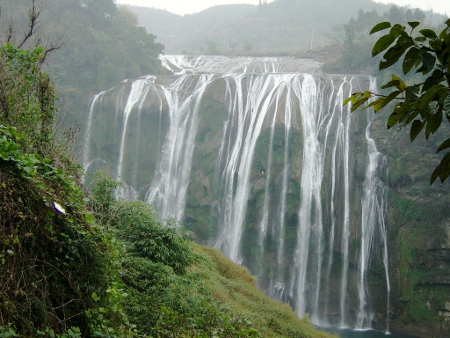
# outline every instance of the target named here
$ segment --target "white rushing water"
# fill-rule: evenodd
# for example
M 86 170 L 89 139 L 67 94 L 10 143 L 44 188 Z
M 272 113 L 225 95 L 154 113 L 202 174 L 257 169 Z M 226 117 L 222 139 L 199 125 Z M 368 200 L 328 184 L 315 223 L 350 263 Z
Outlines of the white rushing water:
M 368 280 L 372 262 L 376 261 L 384 267 L 387 317 L 389 310 L 389 278 L 386 225 L 384 219 L 387 205 L 386 158 L 377 150 L 375 142 L 370 136 L 370 126 L 374 115 L 370 111 L 353 117 L 348 106 L 343 106 L 342 101 L 355 90 L 376 89 L 374 79 L 362 76 L 322 75 L 317 62 L 288 58 L 241 58 L 168 56 L 160 56 L 161 63 L 174 74 L 170 77 L 145 77 L 127 83 L 129 95 L 124 99 L 115 98 L 117 108 L 111 116 L 118 126 L 120 137 L 115 148 L 94 132 L 93 115 L 103 113 L 102 106 L 112 91 L 94 96 L 89 109 L 83 161 L 86 169 L 95 161 L 104 161 L 131 192 L 146 191 L 145 200 L 155 206 L 162 218 L 173 217 L 181 221 L 197 222 L 198 229 L 212 229 L 203 240 L 213 245 L 237 263 L 247 265 L 259 278 L 259 283 L 271 297 L 290 303 L 300 317 L 308 313 L 313 323 L 360 329 L 371 327 L 374 316 L 371 289 Z M 209 205 L 209 224 L 205 223 L 193 211 L 186 215 L 187 205 Z M 209 148 L 213 149 L 212 170 L 200 171 L 202 159 L 194 155 Z M 145 144 L 138 140 L 147 137 L 154 142 L 147 147 L 153 158 L 146 159 Z M 205 108 L 211 100 L 220 105 L 206 115 Z M 136 186 L 131 177 L 148 177 L 148 181 Z M 216 128 L 202 126 L 202 121 L 214 121 Z M 204 187 L 202 191 L 193 190 L 196 184 Z M 128 151 L 136 151 L 132 156 L 126 156 Z
M 368 163 L 363 188 L 362 208 L 361 245 L 361 250 L 359 268 L 359 279 L 358 288 L 359 308 L 356 328 L 361 329 L 370 327 L 373 318 L 369 309 L 368 276 L 368 270 L 374 246 L 379 248 L 381 252 L 383 265 L 386 276 L 387 302 L 386 317 L 387 326 L 386 330 L 389 331 L 389 302 L 390 288 L 388 264 L 387 235 L 387 231 L 385 221 L 385 217 L 387 206 L 387 188 L 381 179 L 379 175 L 382 170 L 387 168 L 386 156 L 378 151 L 375 142 L 370 136 L 370 126 L 373 119 L 373 111 L 367 115 L 368 123 L 365 132 L 365 136 L 367 141 L 368 155 Z M 377 92 L 376 82 L 373 77 L 370 84 L 370 91 Z
M 185 199 L 190 176 L 191 163 L 194 147 L 194 142 L 199 121 L 198 112 L 200 100 L 213 75 L 207 75 L 200 76 L 194 84 L 191 76 L 183 75 L 178 78 L 173 84 L 164 89 L 164 93 L 169 107 L 170 127 L 162 149 L 163 152 L 159 166 L 146 198 L 148 202 L 154 204 L 158 209 L 162 218 L 173 217 L 181 221 L 183 215 Z

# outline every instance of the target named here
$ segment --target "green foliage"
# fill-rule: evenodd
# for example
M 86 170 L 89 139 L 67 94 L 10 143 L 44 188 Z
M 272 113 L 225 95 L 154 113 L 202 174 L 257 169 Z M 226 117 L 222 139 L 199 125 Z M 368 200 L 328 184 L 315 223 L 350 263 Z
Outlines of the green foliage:
M 61 19 L 60 25 L 56 25 L 58 30 L 53 34 L 60 34 L 64 31 L 64 42 L 62 46 L 57 52 L 50 55 L 48 72 L 53 78 L 58 90 L 60 115 L 63 119 L 63 123 L 69 123 L 73 125 L 84 123 L 85 104 L 93 94 L 110 88 L 127 78 L 132 78 L 160 72 L 162 68 L 157 58 L 164 51 L 164 46 L 156 41 L 156 36 L 150 34 L 142 27 L 137 26 L 137 21 L 133 15 L 124 8 L 117 8 L 113 0 L 93 1 L 61 1 L 51 0 L 47 3 Z
M 113 194 L 118 184 L 103 174 L 96 174 L 92 183 L 92 198 L 90 202 L 97 217 L 103 220 L 105 227 L 111 228 L 124 245 L 127 251 L 122 264 L 123 268 L 122 279 L 126 286 L 127 297 L 124 307 L 129 318 L 135 325 L 140 335 L 159 337 L 176 337 L 185 336 L 210 337 L 215 335 L 219 337 L 242 337 L 252 336 L 255 331 L 244 319 L 234 316 L 231 311 L 221 306 L 208 292 L 204 283 L 206 276 L 201 273 L 193 273 L 186 271 L 196 259 L 186 236 L 179 225 L 173 220 L 160 222 L 154 209 L 141 201 L 135 202 L 114 201 Z M 101 215 L 102 213 L 115 215 L 109 218 Z M 93 294 L 93 298 L 97 299 L 97 294 Z M 102 311 L 94 315 L 102 315 Z
M 108 220 L 110 224 L 102 224 L 114 233 L 123 245 L 127 252 L 123 257 L 121 279 L 124 285 L 122 293 L 126 293 L 127 297 L 122 300 L 123 307 L 130 322 L 134 324 L 136 334 L 141 337 L 277 337 L 321 336 L 305 321 L 300 321 L 287 305 L 272 301 L 257 290 L 254 279 L 245 268 L 232 263 L 216 250 L 197 246 L 188 241 L 180 226 L 172 220 L 161 222 L 153 208 L 141 202 L 114 201 L 113 196 L 117 184 L 103 174 L 96 174 L 92 182 L 91 198 L 89 204 L 97 209 L 96 213 L 110 213 L 115 215 L 109 218 L 99 215 L 99 219 Z M 270 313 L 271 319 L 265 318 L 265 313 Z M 97 294 L 93 294 L 93 298 L 97 299 Z M 274 319 L 279 313 L 280 319 Z M 266 327 L 269 321 L 271 327 Z
M 117 220 L 117 236 L 128 244 L 128 251 L 133 255 L 149 259 L 155 262 L 159 262 L 172 268 L 177 273 L 183 273 L 188 266 L 192 263 L 192 257 L 186 236 L 182 233 L 182 229 L 175 220 L 170 219 L 162 223 L 157 220 L 156 211 L 150 206 L 141 201 L 135 202 L 123 202 L 121 206 L 121 213 Z
M 410 126 L 410 136 L 411 142 L 423 131 L 427 139 L 440 128 L 444 116 L 450 124 L 450 70 L 449 66 L 450 46 L 450 19 L 446 21 L 446 26 L 439 34 L 430 29 L 421 29 L 416 35 L 414 31 L 420 24 L 416 21 L 408 22 L 408 28 L 399 24 L 392 25 L 388 22 L 382 22 L 373 27 L 371 34 L 379 32 L 390 28 L 389 32 L 379 38 L 373 47 L 372 52 L 373 57 L 384 52 L 379 65 L 380 70 L 388 68 L 398 63 L 402 63 L 402 70 L 405 75 L 414 70 L 422 75 L 421 83 L 407 84 L 400 76 L 393 75 L 390 81 L 382 85 L 380 89 L 386 89 L 390 91 L 387 95 L 382 95 L 368 91 L 355 93 L 343 103 L 345 104 L 352 102 L 352 112 L 365 104 L 364 108 L 372 107 L 376 113 L 390 104 L 393 104 L 392 112 L 389 117 L 387 123 L 388 129 L 397 126 L 401 128 Z M 450 152 L 447 152 L 431 176 L 431 184 L 438 178 L 443 182 L 450 176 Z M 441 143 L 437 150 L 438 152 L 450 148 L 450 137 Z
M 336 73 L 354 73 L 375 74 L 377 69 L 378 58 L 373 58 L 371 54 L 371 50 L 375 41 L 373 36 L 371 37 L 369 33 L 372 27 L 383 20 L 389 20 L 395 22 L 401 22 L 417 20 L 422 20 L 426 17 L 425 12 L 419 9 L 414 10 L 404 7 L 398 7 L 394 5 L 387 11 L 381 15 L 374 9 L 366 11 L 359 9 L 356 19 L 352 17 L 345 25 L 339 25 L 328 34 L 326 36 L 338 43 L 331 48 L 326 49 L 330 54 L 323 67 L 324 71 Z M 336 58 L 336 53 L 341 55 Z
M 125 307 L 129 318 L 135 323 L 140 335 L 156 337 L 211 337 L 215 335 L 219 337 L 241 337 L 253 336 L 243 334 L 251 332 L 258 332 L 241 316 L 236 316 L 231 310 L 214 299 L 206 286 L 208 276 L 201 272 L 195 271 L 190 271 L 183 275 L 178 275 L 169 266 L 140 257 L 128 257 L 124 262 L 124 273 L 123 278 L 128 287 L 129 297 Z
M 0 159 L 4 168 L 8 167 L 23 179 L 28 180 L 29 183 L 46 192 L 42 197 L 42 201 L 49 207 L 51 207 L 52 198 L 56 193 L 55 188 L 45 182 L 51 179 L 58 183 L 57 187 L 65 186 L 65 188 L 72 190 L 76 197 L 69 195 L 65 197 L 70 199 L 75 198 L 70 202 L 77 203 L 76 198 L 80 195 L 79 187 L 72 181 L 67 179 L 63 170 L 54 168 L 51 164 L 52 160 L 47 157 L 43 157 L 36 153 L 32 154 L 25 154 L 21 152 L 22 148 L 19 142 L 25 137 L 21 134 L 18 134 L 14 127 L 7 127 L 0 124 Z
M 110 238 L 90 223 L 90 219 L 84 210 L 84 203 L 78 185 L 61 171 L 51 166 L 48 159 L 35 154 L 22 154 L 20 146 L 14 139 L 20 137 L 13 127 L 1 127 L 0 132 L 0 175 L 1 181 L 0 198 L 1 202 L 0 247 L 2 270 L 0 288 L 1 301 L 0 308 L 3 320 L 14 323 L 20 333 L 31 333 L 35 328 L 43 330 L 47 327 L 52 327 L 57 333 L 65 332 L 71 325 L 85 329 L 98 330 L 99 326 L 88 317 L 89 312 L 99 308 L 108 308 L 108 316 L 119 319 L 122 315 L 120 308 L 114 307 L 119 302 L 109 294 L 118 289 L 118 257 Z M 101 297 L 97 305 L 91 297 L 91 292 L 97 292 Z M 54 318 L 58 319 L 58 324 L 54 326 Z M 114 331 L 115 324 L 108 327 Z
M 120 253 L 109 235 L 101 231 L 93 222 L 93 218 L 86 211 L 81 189 L 74 178 L 62 169 L 61 165 L 68 162 L 73 167 L 77 167 L 63 156 L 54 145 L 52 130 L 55 109 L 52 85 L 41 71 L 42 49 L 38 47 L 28 50 L 21 50 L 10 44 L 1 47 L 0 72 L 0 186 L 0 320 L 2 336 L 25 336 L 72 337 L 101 335 L 124 336 L 126 321 L 120 305 L 119 262 Z M 108 309 L 101 318 L 90 315 L 102 309 Z M 95 301 L 91 296 L 94 292 L 99 296 Z
M 162 68 L 157 58 L 164 51 L 164 46 L 156 41 L 156 37 L 137 25 L 137 18 L 123 7 L 118 8 L 113 0 L 83 1 L 76 0 L 70 1 L 51 0 L 45 1 L 35 0 L 39 15 L 34 26 L 33 35 L 26 45 L 33 43 L 40 44 L 45 41 L 45 47 L 52 49 L 51 53 L 39 47 L 41 53 L 36 53 L 40 59 L 36 65 L 44 68 L 55 84 L 57 93 L 58 121 L 60 126 L 79 129 L 82 124 L 87 102 L 93 94 L 112 87 L 126 78 L 132 78 L 160 72 Z M 0 38 L 0 43 L 12 42 L 27 35 L 29 28 L 28 18 L 32 0 L 0 0 L 2 24 Z M 44 56 L 46 63 L 41 64 Z M 16 36 L 9 38 L 11 33 Z M 56 104 L 51 99 L 49 103 Z M 44 77 L 41 82 L 45 85 Z M 6 82 L 0 81 L 0 85 Z M 2 105 L 0 99 L 0 110 Z
M 94 177 L 91 187 L 92 198 L 89 203 L 97 219 L 101 220 L 101 224 L 106 227 L 112 226 L 116 235 L 126 246 L 128 253 L 134 256 L 141 257 L 169 266 L 177 273 L 183 273 L 188 266 L 193 262 L 193 257 L 190 251 L 188 237 L 188 233 L 173 219 L 169 219 L 164 222 L 160 222 L 156 211 L 153 207 L 141 201 L 130 202 L 126 201 L 114 201 L 114 191 L 121 186 L 119 182 L 114 181 L 105 174 L 97 172 Z
M 6 327 L 0 325 L 0 337 L 2 338 L 19 337 L 18 333 L 17 335 L 14 328 L 11 323 L 8 323 Z
M 97 171 L 94 174 L 93 180 L 90 184 L 90 190 L 92 195 L 92 199 L 87 199 L 88 205 L 92 211 L 98 223 L 107 228 L 114 220 L 117 217 L 120 207 L 114 198 L 114 193 L 118 188 L 122 187 L 121 183 L 113 180 L 104 172 Z
M 20 140 L 25 152 L 38 152 L 42 154 L 48 154 L 52 147 L 51 141 L 53 136 L 52 126 L 56 110 L 54 106 L 54 93 L 52 85 L 46 75 L 40 72 L 40 68 L 43 57 L 43 48 L 37 47 L 30 50 L 22 50 L 11 44 L 8 43 L 0 47 L 0 123 L 11 125 L 16 127 L 20 133 L 27 135 Z
M 219 309 L 209 303 L 205 303 L 199 314 L 198 312 L 194 318 L 188 314 L 182 314 L 164 307 L 161 308 L 161 314 L 155 327 L 152 333 L 157 337 L 191 337 L 193 336 L 201 338 L 214 337 L 227 337 L 231 338 L 238 337 L 261 337 L 259 331 L 251 327 L 251 322 L 245 319 L 234 316 L 232 312 L 226 309 Z

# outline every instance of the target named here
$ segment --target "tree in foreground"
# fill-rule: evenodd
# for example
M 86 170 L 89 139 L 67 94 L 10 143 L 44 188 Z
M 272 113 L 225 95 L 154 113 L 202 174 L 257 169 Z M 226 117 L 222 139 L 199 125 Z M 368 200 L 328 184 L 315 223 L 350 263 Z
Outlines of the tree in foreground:
M 373 27 L 370 34 L 376 33 L 389 29 L 388 33 L 380 37 L 376 42 L 372 50 L 372 57 L 384 53 L 379 64 L 379 70 L 383 70 L 400 63 L 404 75 L 415 73 L 421 74 L 417 83 L 409 84 L 399 76 L 392 75 L 391 80 L 381 86 L 381 89 L 385 89 L 389 92 L 385 94 L 374 93 L 369 91 L 353 93 L 351 97 L 344 101 L 344 104 L 352 103 L 352 111 L 371 107 L 377 112 L 388 105 L 393 105 L 392 111 L 387 122 L 388 129 L 397 126 L 401 129 L 410 125 L 410 138 L 413 142 L 420 133 L 424 132 L 426 140 L 441 127 L 445 128 L 441 123 L 446 120 L 450 124 L 450 18 L 445 23 L 445 27 L 439 34 L 431 29 L 425 28 L 416 32 L 416 28 L 421 24 L 417 21 L 406 22 L 408 26 L 386 22 L 380 23 Z M 432 174 L 430 181 L 431 185 L 438 177 L 443 183 L 450 175 L 450 138 L 446 138 L 437 149 L 437 152 L 447 151 Z

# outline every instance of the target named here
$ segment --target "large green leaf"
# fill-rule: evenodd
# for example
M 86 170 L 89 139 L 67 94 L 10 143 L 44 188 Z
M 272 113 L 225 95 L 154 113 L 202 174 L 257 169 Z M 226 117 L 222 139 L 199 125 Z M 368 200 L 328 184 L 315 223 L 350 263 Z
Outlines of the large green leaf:
M 446 154 L 434 171 L 431 177 L 430 182 L 432 184 L 439 177 L 442 183 L 443 182 L 450 176 L 450 152 L 447 152 Z
M 392 75 L 392 79 L 399 82 L 397 86 L 397 89 L 402 92 L 405 91 L 406 87 L 407 87 L 404 81 L 400 78 L 395 75 Z
M 442 150 L 450 148 L 450 138 L 446 140 L 439 146 L 439 147 L 437 151 L 438 152 L 442 151 Z
M 450 94 L 448 91 L 447 93 L 447 97 L 445 98 L 444 105 L 444 109 L 446 113 L 447 116 L 450 116 Z
M 425 125 L 426 124 L 422 121 L 418 120 L 414 120 L 411 127 L 410 132 L 410 138 L 411 142 L 419 135 Z
M 437 37 L 436 32 L 430 29 L 423 29 L 419 31 L 424 37 L 432 39 L 438 38 Z
M 437 84 L 441 84 L 440 83 L 445 81 L 446 80 L 445 75 L 440 69 L 434 69 L 432 74 L 429 76 L 427 78 L 424 83 L 422 88 L 422 92 L 426 92 Z
M 450 26 L 450 17 L 446 22 L 447 27 L 441 31 L 441 32 L 439 36 L 439 38 L 444 39 L 444 38 L 449 36 L 450 35 L 448 31 L 448 29 Z
M 445 87 L 441 84 L 436 84 L 438 85 L 435 85 L 425 92 L 424 91 L 424 95 L 420 98 L 421 102 L 421 108 L 426 109 L 430 103 L 431 101 L 435 100 L 435 98 L 445 91 Z
M 442 114 L 442 110 L 439 106 L 432 114 L 428 114 L 427 119 L 425 134 L 426 138 L 428 139 L 431 134 L 435 133 L 440 126 L 442 121 L 443 116 Z
M 379 54 L 388 48 L 396 39 L 396 37 L 390 34 L 386 34 L 378 39 L 378 40 L 375 44 L 372 50 L 372 56 L 375 56 Z
M 352 111 L 354 111 L 366 102 L 367 102 L 369 98 L 364 97 L 356 101 L 352 102 L 351 112 Z
M 403 104 L 401 109 L 404 113 L 404 115 L 408 115 L 402 120 L 402 124 L 405 126 L 408 125 L 412 122 L 420 115 L 422 116 L 421 111 L 421 110 L 417 108 L 417 104 L 412 104 L 414 105 L 408 104 Z
M 374 104 L 374 111 L 377 112 L 379 111 L 388 104 L 394 99 L 401 93 L 399 90 L 398 90 L 391 92 L 387 97 L 383 97 L 375 106 Z
M 421 58 L 420 57 L 420 50 L 416 47 L 411 47 L 407 52 L 405 55 L 403 63 L 403 74 L 407 74 L 417 62 L 418 60 L 420 63 Z
M 434 50 L 442 50 L 443 45 L 443 41 L 439 39 L 433 39 L 435 40 L 431 40 L 429 41 L 430 47 Z
M 404 114 L 401 114 L 395 111 L 389 116 L 387 123 L 387 125 L 388 129 L 389 129 L 396 125 L 404 116 Z
M 382 70 L 387 68 L 396 63 L 400 58 L 408 47 L 410 47 L 405 44 L 400 44 L 400 38 L 399 40 L 396 45 L 395 45 L 388 50 L 383 56 L 384 60 L 381 61 L 379 65 L 379 70 Z
M 390 31 L 390 35 L 391 35 L 397 38 L 397 37 L 401 36 L 406 38 L 410 36 L 405 32 L 405 27 L 399 24 L 395 24 L 391 29 Z
M 392 80 L 387 83 L 381 86 L 380 89 L 386 89 L 392 87 L 398 87 L 396 86 L 400 85 L 400 81 L 396 80 Z
M 427 52 L 422 55 L 422 67 L 416 71 L 418 72 L 422 72 L 423 75 L 427 74 L 428 72 L 432 70 L 436 62 L 436 56 L 432 54 Z
M 370 34 L 373 34 L 380 31 L 385 29 L 391 27 L 391 23 L 389 22 L 381 22 L 374 26 L 370 32 Z
M 411 21 L 407 23 L 409 24 L 408 25 L 413 29 L 420 25 L 420 22 L 416 21 Z

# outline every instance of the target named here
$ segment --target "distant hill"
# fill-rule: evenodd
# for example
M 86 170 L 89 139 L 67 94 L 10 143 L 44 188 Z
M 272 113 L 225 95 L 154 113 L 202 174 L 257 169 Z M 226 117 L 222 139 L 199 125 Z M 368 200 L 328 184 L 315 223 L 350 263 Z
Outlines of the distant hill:
M 139 24 L 145 27 L 147 31 L 157 36 L 159 42 L 165 46 L 165 53 L 172 54 L 274 54 L 296 53 L 336 43 L 328 37 L 330 33 L 341 27 L 353 17 L 357 17 L 359 10 L 370 11 L 374 10 L 381 14 L 388 11 L 391 6 L 377 3 L 370 0 L 314 0 L 277 0 L 268 4 L 258 5 L 223 5 L 213 7 L 196 14 L 181 16 L 158 9 L 131 6 L 126 6 L 138 16 Z M 432 12 L 427 12 L 427 20 L 432 20 Z
M 191 15 L 179 16 L 163 10 L 141 7 L 127 6 L 130 10 L 138 16 L 139 24 L 145 27 L 147 31 L 157 36 L 159 42 L 164 44 L 166 53 L 187 53 L 201 50 L 207 47 L 208 42 L 216 43 L 218 47 L 222 47 L 223 35 L 232 23 L 233 25 L 255 13 L 256 7 L 252 5 L 224 5 L 213 7 L 199 13 Z

